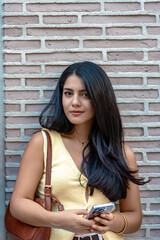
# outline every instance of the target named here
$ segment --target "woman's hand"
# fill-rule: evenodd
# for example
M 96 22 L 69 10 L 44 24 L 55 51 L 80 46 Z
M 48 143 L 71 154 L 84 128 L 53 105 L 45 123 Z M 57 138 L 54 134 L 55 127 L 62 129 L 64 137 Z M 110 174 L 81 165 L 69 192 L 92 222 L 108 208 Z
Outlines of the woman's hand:
M 52 227 L 62 229 L 79 234 L 84 234 L 92 232 L 90 231 L 92 226 L 95 222 L 94 220 L 89 220 L 84 217 L 82 217 L 88 215 L 88 211 L 86 210 L 81 210 L 83 209 L 77 210 L 67 210 L 56 213 L 55 212 L 55 216 L 53 220 Z M 81 215 L 83 216 L 80 216 Z
M 93 224 L 91 229 L 90 232 L 96 232 L 94 233 L 104 234 L 111 229 L 111 227 L 113 224 L 114 218 L 114 214 L 110 212 L 103 212 L 100 216 L 96 216 L 94 219 L 94 222 L 96 223 Z

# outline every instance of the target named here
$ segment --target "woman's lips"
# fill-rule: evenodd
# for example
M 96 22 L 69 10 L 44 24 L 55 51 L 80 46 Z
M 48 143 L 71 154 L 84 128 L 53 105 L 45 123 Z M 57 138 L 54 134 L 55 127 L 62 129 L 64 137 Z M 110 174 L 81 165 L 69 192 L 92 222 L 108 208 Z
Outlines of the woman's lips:
M 75 116 L 81 115 L 83 112 L 84 111 L 71 111 L 70 113 Z

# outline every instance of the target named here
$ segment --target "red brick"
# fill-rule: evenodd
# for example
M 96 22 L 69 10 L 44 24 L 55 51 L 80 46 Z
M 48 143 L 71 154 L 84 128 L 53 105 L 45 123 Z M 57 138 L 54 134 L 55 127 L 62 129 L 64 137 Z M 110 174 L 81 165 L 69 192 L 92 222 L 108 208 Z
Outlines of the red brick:
M 143 157 L 142 153 L 136 152 L 135 151 L 135 156 L 137 161 L 142 161 L 143 159 Z
M 139 172 L 142 173 L 159 173 L 160 171 L 160 165 L 159 167 L 157 166 L 139 166 Z
M 83 28 L 85 27 L 80 28 L 76 27 L 77 28 L 55 28 L 51 27 L 53 28 L 27 28 L 27 35 L 30 36 L 64 36 L 100 36 L 102 33 L 102 29 L 97 27 L 87 28 L 89 27 Z
M 70 15 L 72 16 L 66 15 L 61 16 L 55 15 L 53 16 L 43 16 L 43 22 L 46 24 L 70 24 L 77 23 L 78 17 L 76 16 Z
M 124 237 L 128 238 L 134 240 L 132 239 L 141 238 L 145 239 L 146 234 L 146 230 L 144 229 L 140 229 L 140 230 L 134 233 L 130 234 L 124 234 Z
M 160 185 L 160 178 L 156 177 L 158 178 L 154 177 L 155 178 L 151 177 L 150 178 L 151 181 L 147 184 L 152 185 Z
M 46 45 L 46 48 L 51 49 L 71 49 L 78 48 L 79 46 L 79 41 L 77 40 L 47 40 L 45 41 Z
M 156 210 L 159 210 L 160 208 L 160 203 L 151 203 L 150 206 L 150 210 L 154 210 L 152 211 Z
M 129 2 L 107 2 L 104 4 L 105 10 L 106 11 L 118 12 L 120 11 L 124 12 L 122 11 L 135 11 L 140 10 L 140 3 L 136 2 L 131 2 L 127 1 Z
M 107 27 L 106 30 L 106 35 L 113 36 L 121 36 L 125 35 L 124 36 L 128 35 L 132 36 L 131 35 L 135 36 L 136 35 L 142 35 L 142 28 L 140 27 Z
M 115 72 L 113 73 L 118 72 L 137 72 L 135 73 L 140 72 L 159 72 L 159 66 L 157 65 L 108 65 L 106 66 L 107 65 L 103 66 L 103 68 L 107 73 L 110 72 Z
M 98 3 L 77 3 L 79 2 L 73 3 L 69 3 L 65 2 L 67 3 L 37 3 L 29 4 L 31 3 L 26 4 L 26 7 L 27 11 L 32 12 L 67 12 L 88 12 L 99 11 L 100 9 L 100 4 Z
M 138 39 L 118 40 L 113 40 L 109 39 L 111 40 L 84 40 L 84 47 L 89 48 L 150 48 L 157 47 L 157 40 L 155 39 Z
M 132 142 L 128 142 L 127 140 L 127 142 L 131 148 L 141 148 L 145 149 L 152 148 L 150 149 L 155 148 L 159 148 L 160 146 L 160 141 L 159 141 L 153 140 L 155 141 L 139 141 L 135 142 L 137 141 Z
M 45 69 L 45 73 L 48 74 L 49 73 L 54 74 L 57 73 L 55 74 L 60 74 L 64 71 L 67 66 L 68 65 L 46 65 Z
M 14 50 L 23 50 L 40 49 L 40 41 L 38 40 L 18 40 L 20 41 L 12 40 L 6 40 L 4 43 L 5 49 Z
M 143 192 L 143 189 L 140 193 L 141 198 L 148 198 L 146 199 L 151 198 L 159 198 L 159 191 L 154 190 L 150 191 L 144 190 Z M 153 216 L 147 216 L 149 217 L 143 216 L 144 222 L 143 220 L 143 224 L 153 224 L 151 223 L 155 224 L 160 220 L 159 218 L 157 219 Z
M 142 223 L 143 224 L 159 224 L 160 220 L 160 216 L 152 216 L 148 215 L 150 216 L 143 216 Z
M 142 61 L 143 59 L 143 52 L 129 51 L 118 51 L 120 52 L 116 51 L 117 52 L 109 51 L 111 52 L 107 52 L 107 59 L 110 61 L 120 61 L 118 60 L 122 61 L 120 60 L 125 61 L 129 60 L 136 61 Z
M 8 17 L 4 17 L 4 23 L 8 25 L 20 25 L 33 24 L 37 24 L 39 23 L 39 19 L 38 16 L 6 16 Z
M 55 62 L 62 61 L 70 61 L 72 62 L 76 60 L 77 61 L 84 61 L 82 60 L 86 59 L 86 52 L 61 52 L 57 53 L 39 53 L 41 54 L 36 53 L 30 54 L 26 54 L 26 58 L 27 62 L 52 62 L 57 61 Z M 98 60 L 102 60 L 102 53 L 100 52 L 89 52 L 87 55 L 87 60 L 94 61 Z

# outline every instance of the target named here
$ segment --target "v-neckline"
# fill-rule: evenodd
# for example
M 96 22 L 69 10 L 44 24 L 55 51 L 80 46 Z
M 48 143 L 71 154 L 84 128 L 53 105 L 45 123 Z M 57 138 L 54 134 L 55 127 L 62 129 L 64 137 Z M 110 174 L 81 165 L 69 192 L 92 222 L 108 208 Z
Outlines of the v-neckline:
M 69 157 L 71 161 L 70 162 L 79 175 L 79 176 L 83 177 L 87 182 L 89 180 L 85 177 L 87 176 L 83 176 L 85 175 L 81 173 L 81 172 L 75 163 L 75 162 L 72 157 L 65 145 L 61 135 L 59 132 L 59 138 L 63 147 L 63 148 Z

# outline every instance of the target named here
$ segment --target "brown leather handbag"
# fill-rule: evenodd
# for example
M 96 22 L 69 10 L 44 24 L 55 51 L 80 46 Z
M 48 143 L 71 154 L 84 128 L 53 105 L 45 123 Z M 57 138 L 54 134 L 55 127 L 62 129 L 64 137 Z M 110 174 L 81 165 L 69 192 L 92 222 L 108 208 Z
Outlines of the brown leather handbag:
M 10 204 L 9 204 L 6 210 L 5 217 L 5 226 L 7 231 L 16 237 L 20 240 L 49 240 L 51 231 L 51 227 L 38 227 L 27 224 L 20 221 L 15 218 L 11 215 L 10 208 Z M 46 171 L 45 188 L 44 192 L 45 192 L 45 199 L 35 198 L 35 200 L 33 200 L 49 211 L 52 211 L 52 201 L 58 203 L 58 207 L 60 211 L 64 210 L 63 205 L 55 198 L 51 196 L 51 172 L 52 154 L 52 150 L 51 139 L 49 134 L 46 130 L 42 130 L 46 133 L 47 139 L 47 156 Z

